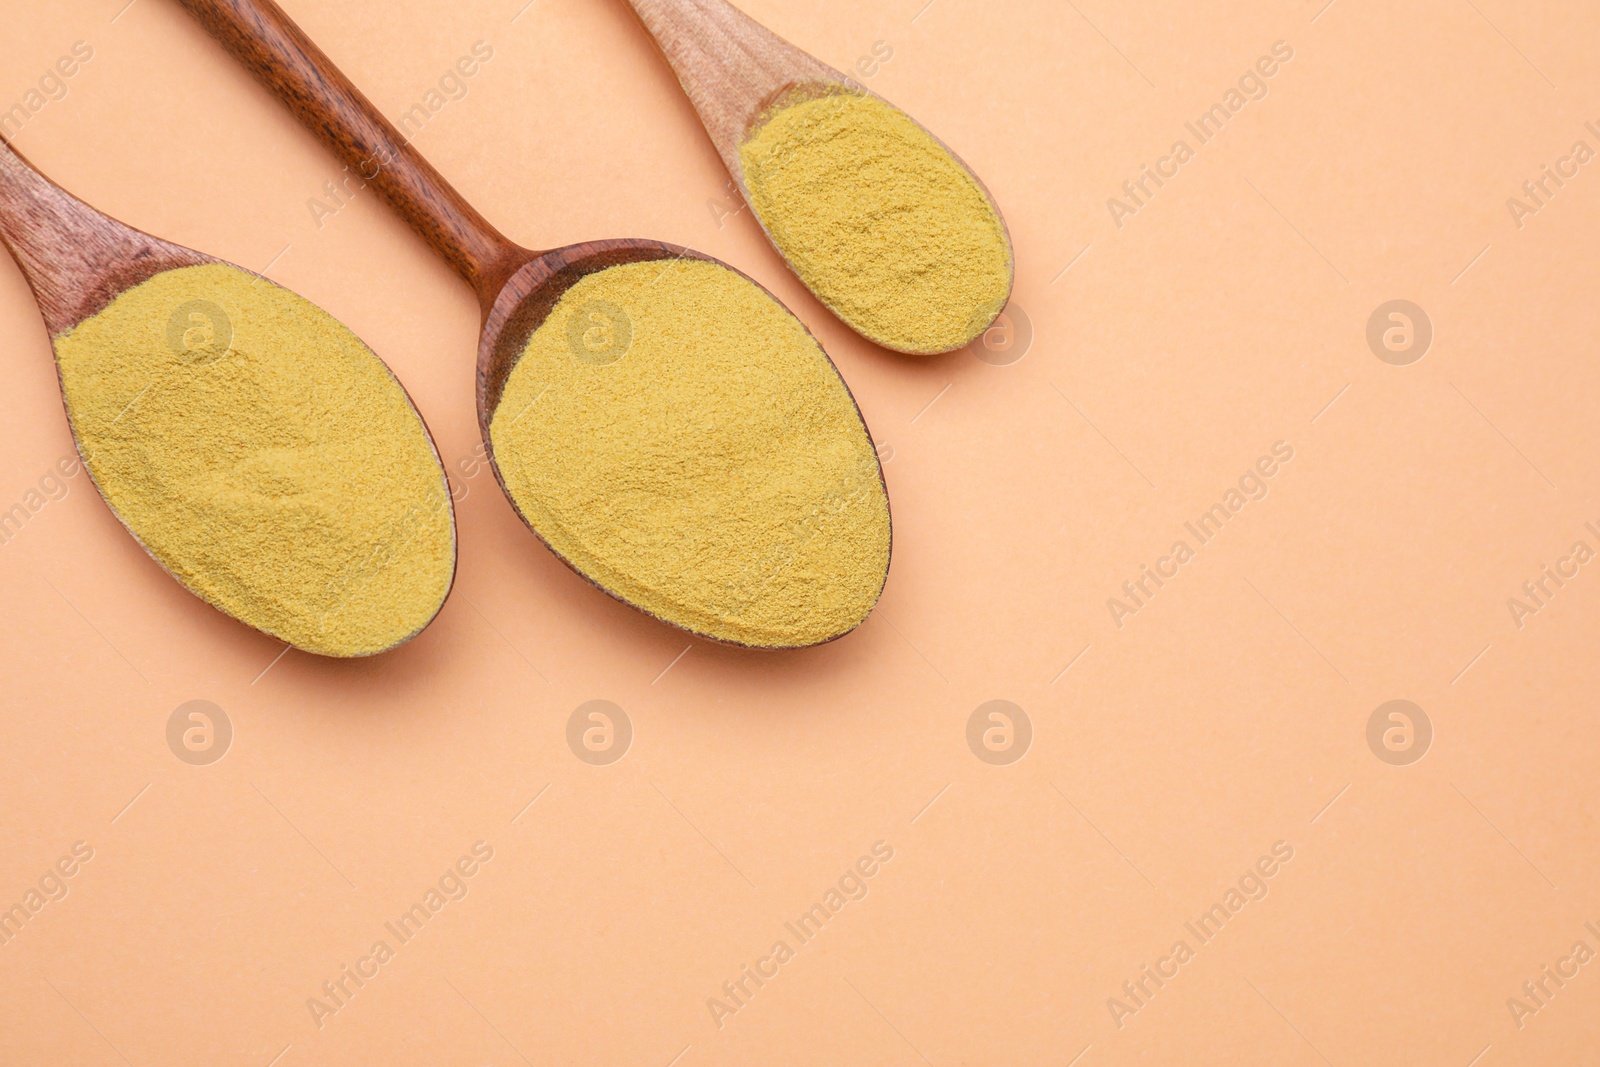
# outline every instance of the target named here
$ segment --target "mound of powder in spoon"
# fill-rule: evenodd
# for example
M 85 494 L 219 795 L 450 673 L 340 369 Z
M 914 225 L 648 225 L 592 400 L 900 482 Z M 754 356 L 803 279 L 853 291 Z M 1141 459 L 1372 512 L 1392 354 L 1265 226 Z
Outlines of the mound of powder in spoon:
M 564 293 L 530 338 L 508 377 L 490 425 L 492 453 L 508 494 L 529 525 L 574 569 L 626 602 L 679 626 L 729 642 L 760 647 L 799 647 L 834 638 L 858 626 L 875 604 L 887 574 L 890 540 L 889 508 L 876 454 L 853 399 L 820 346 L 784 307 L 750 280 L 719 264 L 686 258 L 619 265 L 586 275 Z
M 899 351 L 925 354 L 949 351 L 967 344 L 991 324 L 1007 298 L 1012 285 L 1013 257 L 1005 226 L 993 201 L 960 161 L 909 116 L 878 98 L 854 91 L 812 89 L 798 90 L 764 115 L 740 147 L 740 160 L 751 205 L 778 248 L 807 286 L 847 324 L 871 341 Z
M 331 656 L 365 656 L 392 647 L 419 632 L 439 610 L 452 582 L 456 554 L 453 514 L 441 464 L 421 418 L 383 363 L 341 323 L 299 296 L 235 267 L 209 264 L 167 271 L 121 294 L 100 312 L 54 340 L 68 414 L 89 471 L 113 510 L 153 557 L 192 591 L 230 615 L 304 650 Z

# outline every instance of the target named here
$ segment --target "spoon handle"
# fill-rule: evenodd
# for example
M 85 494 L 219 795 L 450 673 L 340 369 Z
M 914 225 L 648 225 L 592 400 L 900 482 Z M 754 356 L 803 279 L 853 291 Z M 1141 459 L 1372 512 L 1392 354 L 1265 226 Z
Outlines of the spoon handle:
M 724 0 L 626 0 L 673 69 L 712 140 L 736 178 L 743 180 L 738 148 L 761 112 L 791 87 L 805 82 L 844 83 L 845 76 L 784 40 Z
M 63 266 L 74 266 L 82 254 L 84 231 L 90 229 L 85 218 L 87 207 L 48 181 L 6 143 L 0 139 L 0 236 L 32 288 L 42 310 L 59 306 L 66 294 L 62 284 Z M 47 323 L 52 334 L 58 332 L 58 322 L 46 311 Z
M 375 189 L 477 291 L 486 310 L 507 278 L 528 260 L 528 254 L 499 233 L 421 155 L 273 0 L 178 0 L 209 33 L 346 163 L 353 176 Z
M 204 263 L 205 257 L 118 223 L 58 187 L 29 164 L 10 144 L 0 137 L 0 238 L 27 279 L 51 336 L 58 336 L 107 306 L 120 292 L 170 267 Z

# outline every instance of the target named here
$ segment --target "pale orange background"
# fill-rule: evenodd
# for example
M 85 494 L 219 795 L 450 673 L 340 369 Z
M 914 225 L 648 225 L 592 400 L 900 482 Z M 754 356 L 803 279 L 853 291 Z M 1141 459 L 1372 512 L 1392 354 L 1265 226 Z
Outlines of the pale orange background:
M 717 220 L 727 177 L 674 80 L 620 0 L 517 0 L 288 0 L 286 7 L 390 116 L 399 116 L 480 39 L 496 56 L 418 137 L 422 150 L 512 237 L 534 247 L 631 234 L 693 245 L 752 273 L 817 331 L 886 447 L 897 551 L 882 605 L 856 634 L 814 651 L 760 655 L 693 641 L 595 592 L 536 543 L 484 471 L 469 478 L 476 309 L 469 290 L 369 194 L 317 229 L 306 203 L 341 168 L 168 0 L 69 0 L 4 2 L 0 106 L 10 106 L 78 39 L 96 55 L 16 141 L 67 188 L 128 223 L 267 273 L 343 318 L 395 368 L 431 424 L 462 499 L 460 580 L 436 624 L 402 650 L 366 662 L 317 661 L 232 622 L 183 591 L 136 547 L 81 475 L 1 549 L 0 906 L 16 902 L 78 840 L 95 856 L 0 954 L 0 1063 L 153 1064 L 1057 1064 L 1549 1064 L 1578 1062 L 1600 1043 L 1600 961 L 1518 1028 L 1505 1002 L 1600 923 L 1599 564 L 1590 564 L 1519 630 L 1505 602 L 1600 521 L 1596 273 L 1600 163 L 1589 165 L 1519 230 L 1505 202 L 1600 120 L 1600 9 L 1552 0 L 1120 3 L 1109 0 L 744 0 L 745 10 L 840 69 L 886 42 L 895 54 L 868 82 L 962 152 L 1007 212 L 1033 344 L 1018 362 L 899 358 L 854 338 L 786 273 L 747 215 Z M 0 265 L 0 509 L 11 507 L 70 449 L 45 334 L 20 273 Z M 1222 134 L 1119 230 L 1104 203 L 1281 39 L 1296 55 Z M 1295 458 L 1147 607 L 1116 628 L 1105 603 L 1280 439 Z M 870 886 L 720 1029 L 706 1005 L 878 840 L 895 849 Z M 306 1004 L 479 839 L 495 858 L 339 1012 L 317 1026 Z M 1153 1000 L 1119 1027 L 1106 1005 L 1279 840 L 1295 857 Z M 1431 351 L 1409 367 L 1380 363 L 1364 340 L 1371 311 L 1396 297 L 1420 303 L 1436 329 Z M 1436 729 L 1431 752 L 1409 767 L 1381 763 L 1365 742 L 1372 710 L 1397 697 L 1419 703 Z M 967 718 L 989 699 L 1013 700 L 1032 718 L 1032 750 L 1009 767 L 982 763 L 966 745 Z M 619 763 L 589 766 L 567 748 L 567 717 L 591 698 L 625 708 L 636 736 Z M 233 722 L 232 750 L 210 767 L 181 763 L 164 740 L 175 707 L 212 700 Z

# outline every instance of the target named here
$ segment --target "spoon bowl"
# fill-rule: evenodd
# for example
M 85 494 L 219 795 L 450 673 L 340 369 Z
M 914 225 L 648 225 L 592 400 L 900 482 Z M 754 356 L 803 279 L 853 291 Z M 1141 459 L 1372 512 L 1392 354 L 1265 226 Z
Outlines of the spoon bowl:
M 1008 228 L 987 187 L 959 156 L 922 125 L 851 78 L 775 34 L 724 0 L 627 0 L 671 66 L 740 193 L 778 254 L 818 299 L 851 328 L 882 347 L 912 355 L 933 355 L 961 348 L 983 334 L 1002 312 L 1014 282 L 1014 260 Z M 793 129 L 794 137 L 771 148 L 774 172 L 793 174 L 807 153 L 816 169 L 765 194 L 746 165 L 764 127 L 779 125 L 786 112 L 817 104 Z M 938 176 L 918 191 L 938 204 L 913 201 L 874 206 L 873 192 L 920 173 Z M 860 156 L 821 160 L 829 146 L 848 145 Z M 899 173 L 885 171 L 886 159 L 896 153 L 909 156 Z M 954 204 L 964 213 L 958 219 L 936 214 Z M 866 137 L 853 122 L 875 122 Z M 876 263 L 873 270 L 854 275 L 861 263 Z M 910 224 L 904 219 L 918 211 L 926 213 Z M 818 220 L 827 212 L 833 213 L 825 227 Z M 791 222 L 784 209 L 799 212 Z
M 724 263 L 680 246 L 651 240 L 603 240 L 538 252 L 509 241 L 460 195 L 272 0 L 177 0 L 237 60 L 403 217 L 475 289 L 483 316 L 475 379 L 479 429 L 496 478 L 520 518 L 562 561 L 600 590 L 671 625 L 720 642 L 762 648 L 798 648 L 832 641 L 859 626 L 875 605 L 887 576 L 891 544 L 888 501 L 878 457 L 853 396 L 815 339 L 766 289 Z M 598 291 L 610 284 L 634 302 L 612 322 L 586 304 L 563 309 L 575 290 Z M 496 425 L 509 387 L 525 370 L 552 382 L 518 405 L 497 448 Z M 607 351 L 584 350 L 592 341 L 603 348 L 619 325 L 632 340 Z M 547 393 L 550 408 L 512 430 Z M 637 269 L 658 261 L 664 266 L 644 280 Z
M 545 252 L 526 252 L 527 260 L 489 299 L 480 344 L 476 389 L 479 423 L 492 457 L 489 428 L 502 396 L 507 378 L 525 349 L 529 337 L 544 323 L 558 302 L 582 277 L 625 264 L 656 261 L 670 262 L 685 258 L 716 262 L 689 249 L 647 239 L 613 239 L 576 244 Z
M 440 610 L 454 579 L 455 547 L 453 508 L 438 453 L 408 394 L 379 359 L 323 310 L 247 270 L 134 229 L 100 213 L 47 179 L 0 140 L 0 236 L 30 284 L 50 336 L 64 409 L 83 467 L 113 513 L 147 554 L 196 596 L 258 630 L 313 653 L 344 657 L 386 652 L 418 634 Z M 263 384 L 360 396 L 371 403 L 355 414 L 274 403 Z M 383 456 L 386 478 L 407 492 L 390 498 L 364 477 L 355 455 Z M 182 429 L 143 424 L 149 410 L 173 399 L 185 405 Z M 297 442 L 348 435 L 332 450 L 301 449 Z

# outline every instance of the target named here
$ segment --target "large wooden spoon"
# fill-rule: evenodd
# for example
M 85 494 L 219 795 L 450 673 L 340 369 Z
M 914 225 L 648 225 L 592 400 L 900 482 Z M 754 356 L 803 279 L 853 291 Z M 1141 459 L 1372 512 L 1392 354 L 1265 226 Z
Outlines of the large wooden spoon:
M 1014 264 L 1008 230 L 992 196 L 966 163 L 925 128 L 855 81 L 780 37 L 723 0 L 627 0 L 669 62 L 739 190 L 774 247 L 817 298 L 853 329 L 881 346 L 910 354 L 930 355 L 963 347 L 992 326 L 1010 294 Z M 776 168 L 796 170 L 800 147 L 818 159 L 830 144 L 852 144 L 843 157 L 829 160 L 804 177 L 788 176 L 776 193 L 754 196 L 743 149 L 775 113 L 790 105 L 824 100 L 877 102 L 875 133 L 894 130 L 897 136 L 850 141 L 850 122 L 807 120 L 814 138 L 810 146 L 791 140 L 780 145 Z M 920 173 L 936 203 L 872 202 L 873 194 L 895 181 L 889 154 L 902 154 L 900 177 Z M 849 103 L 835 110 L 835 119 L 845 118 Z M 831 211 L 827 226 L 818 229 L 818 218 Z M 861 263 L 876 263 L 876 270 L 858 271 Z
M 547 251 L 529 251 L 503 236 L 451 186 L 272 0 L 178 0 L 208 32 L 405 219 L 476 291 L 484 317 L 477 362 L 477 412 L 485 449 L 499 483 L 524 522 L 574 571 L 615 598 L 683 629 L 727 643 L 766 648 L 802 647 L 834 639 L 860 625 L 880 594 L 888 568 L 888 509 L 880 465 L 853 399 L 833 365 L 774 296 L 731 267 L 684 247 L 651 240 L 619 239 L 587 242 Z M 684 564 L 672 574 L 626 574 L 619 560 L 578 557 L 545 500 L 519 496 L 507 474 L 507 463 L 538 464 L 544 457 L 497 455 L 492 429 L 509 381 L 535 334 L 570 289 L 609 269 L 654 261 L 703 263 L 722 268 L 782 311 L 782 330 L 798 332 L 826 370 L 826 383 L 812 379 L 804 397 L 784 396 L 800 407 L 796 425 L 846 412 L 860 446 L 835 488 L 807 496 L 782 485 L 750 496 L 779 501 L 793 516 L 793 534 L 755 545 L 749 544 L 752 513 L 695 516 L 712 527 L 675 540 L 674 531 L 621 529 L 614 540 Z M 770 448 L 741 454 L 689 417 L 651 409 L 651 424 L 636 426 L 637 468 L 627 470 L 629 507 L 640 499 L 660 510 L 684 504 L 661 490 L 643 456 L 648 445 L 659 462 L 664 441 L 687 441 L 666 463 L 702 470 L 708 483 L 738 484 Z M 744 405 L 739 417 L 755 422 L 771 399 L 742 392 L 782 371 L 786 353 L 777 351 L 770 365 L 759 359 L 721 389 L 720 400 Z M 694 337 L 725 337 L 716 308 L 705 308 L 698 320 L 672 324 Z M 682 589 L 682 578 L 709 556 L 725 564 L 701 587 Z M 872 516 L 877 527 L 841 529 L 836 515 Z M 851 604 L 846 617 L 813 618 L 823 602 Z M 680 284 L 676 273 L 663 270 L 651 284 L 658 293 Z M 795 457 L 797 467 L 832 469 L 819 454 Z M 671 597 L 646 595 L 676 580 Z M 585 508 L 610 507 L 614 502 L 589 500 Z M 804 449 L 803 432 L 787 444 Z M 702 439 L 713 454 L 696 453 Z M 659 381 L 640 388 L 659 392 Z
M 455 556 L 453 512 L 443 470 L 430 436 L 403 388 L 377 357 L 324 311 L 247 270 L 134 229 L 102 214 L 51 182 L 0 139 L 0 235 L 32 289 L 55 351 L 64 407 L 83 465 L 112 511 L 153 559 L 194 593 L 235 618 L 304 650 L 331 656 L 371 655 L 410 640 L 439 612 L 453 580 Z M 308 389 L 335 388 L 371 399 L 373 405 L 348 422 L 274 404 L 268 390 L 235 371 L 240 359 L 273 373 L 290 373 L 308 353 L 287 348 L 308 336 L 330 342 L 337 357 L 318 364 Z M 392 466 L 408 472 L 393 495 L 326 490 L 363 477 L 348 448 L 309 459 L 284 442 L 351 426 Z M 229 321 L 229 338 L 249 337 L 244 356 L 226 343 L 199 361 L 171 344 L 174 326 L 198 306 L 225 318 L 268 308 L 274 316 L 271 334 L 254 321 Z M 188 403 L 184 426 L 143 425 L 149 394 Z M 154 315 L 129 314 L 122 298 L 147 286 L 174 297 Z M 154 356 L 159 375 L 144 383 L 117 380 L 130 371 L 117 355 L 130 351 Z M 335 526 L 356 536 L 309 545 L 279 536 L 286 529 L 329 532 Z M 344 525 L 326 521 L 328 512 L 354 506 L 356 498 L 371 508 Z M 206 297 L 229 303 L 241 291 L 249 295 L 226 310 Z M 121 409 L 114 418 L 99 409 L 102 402 Z

